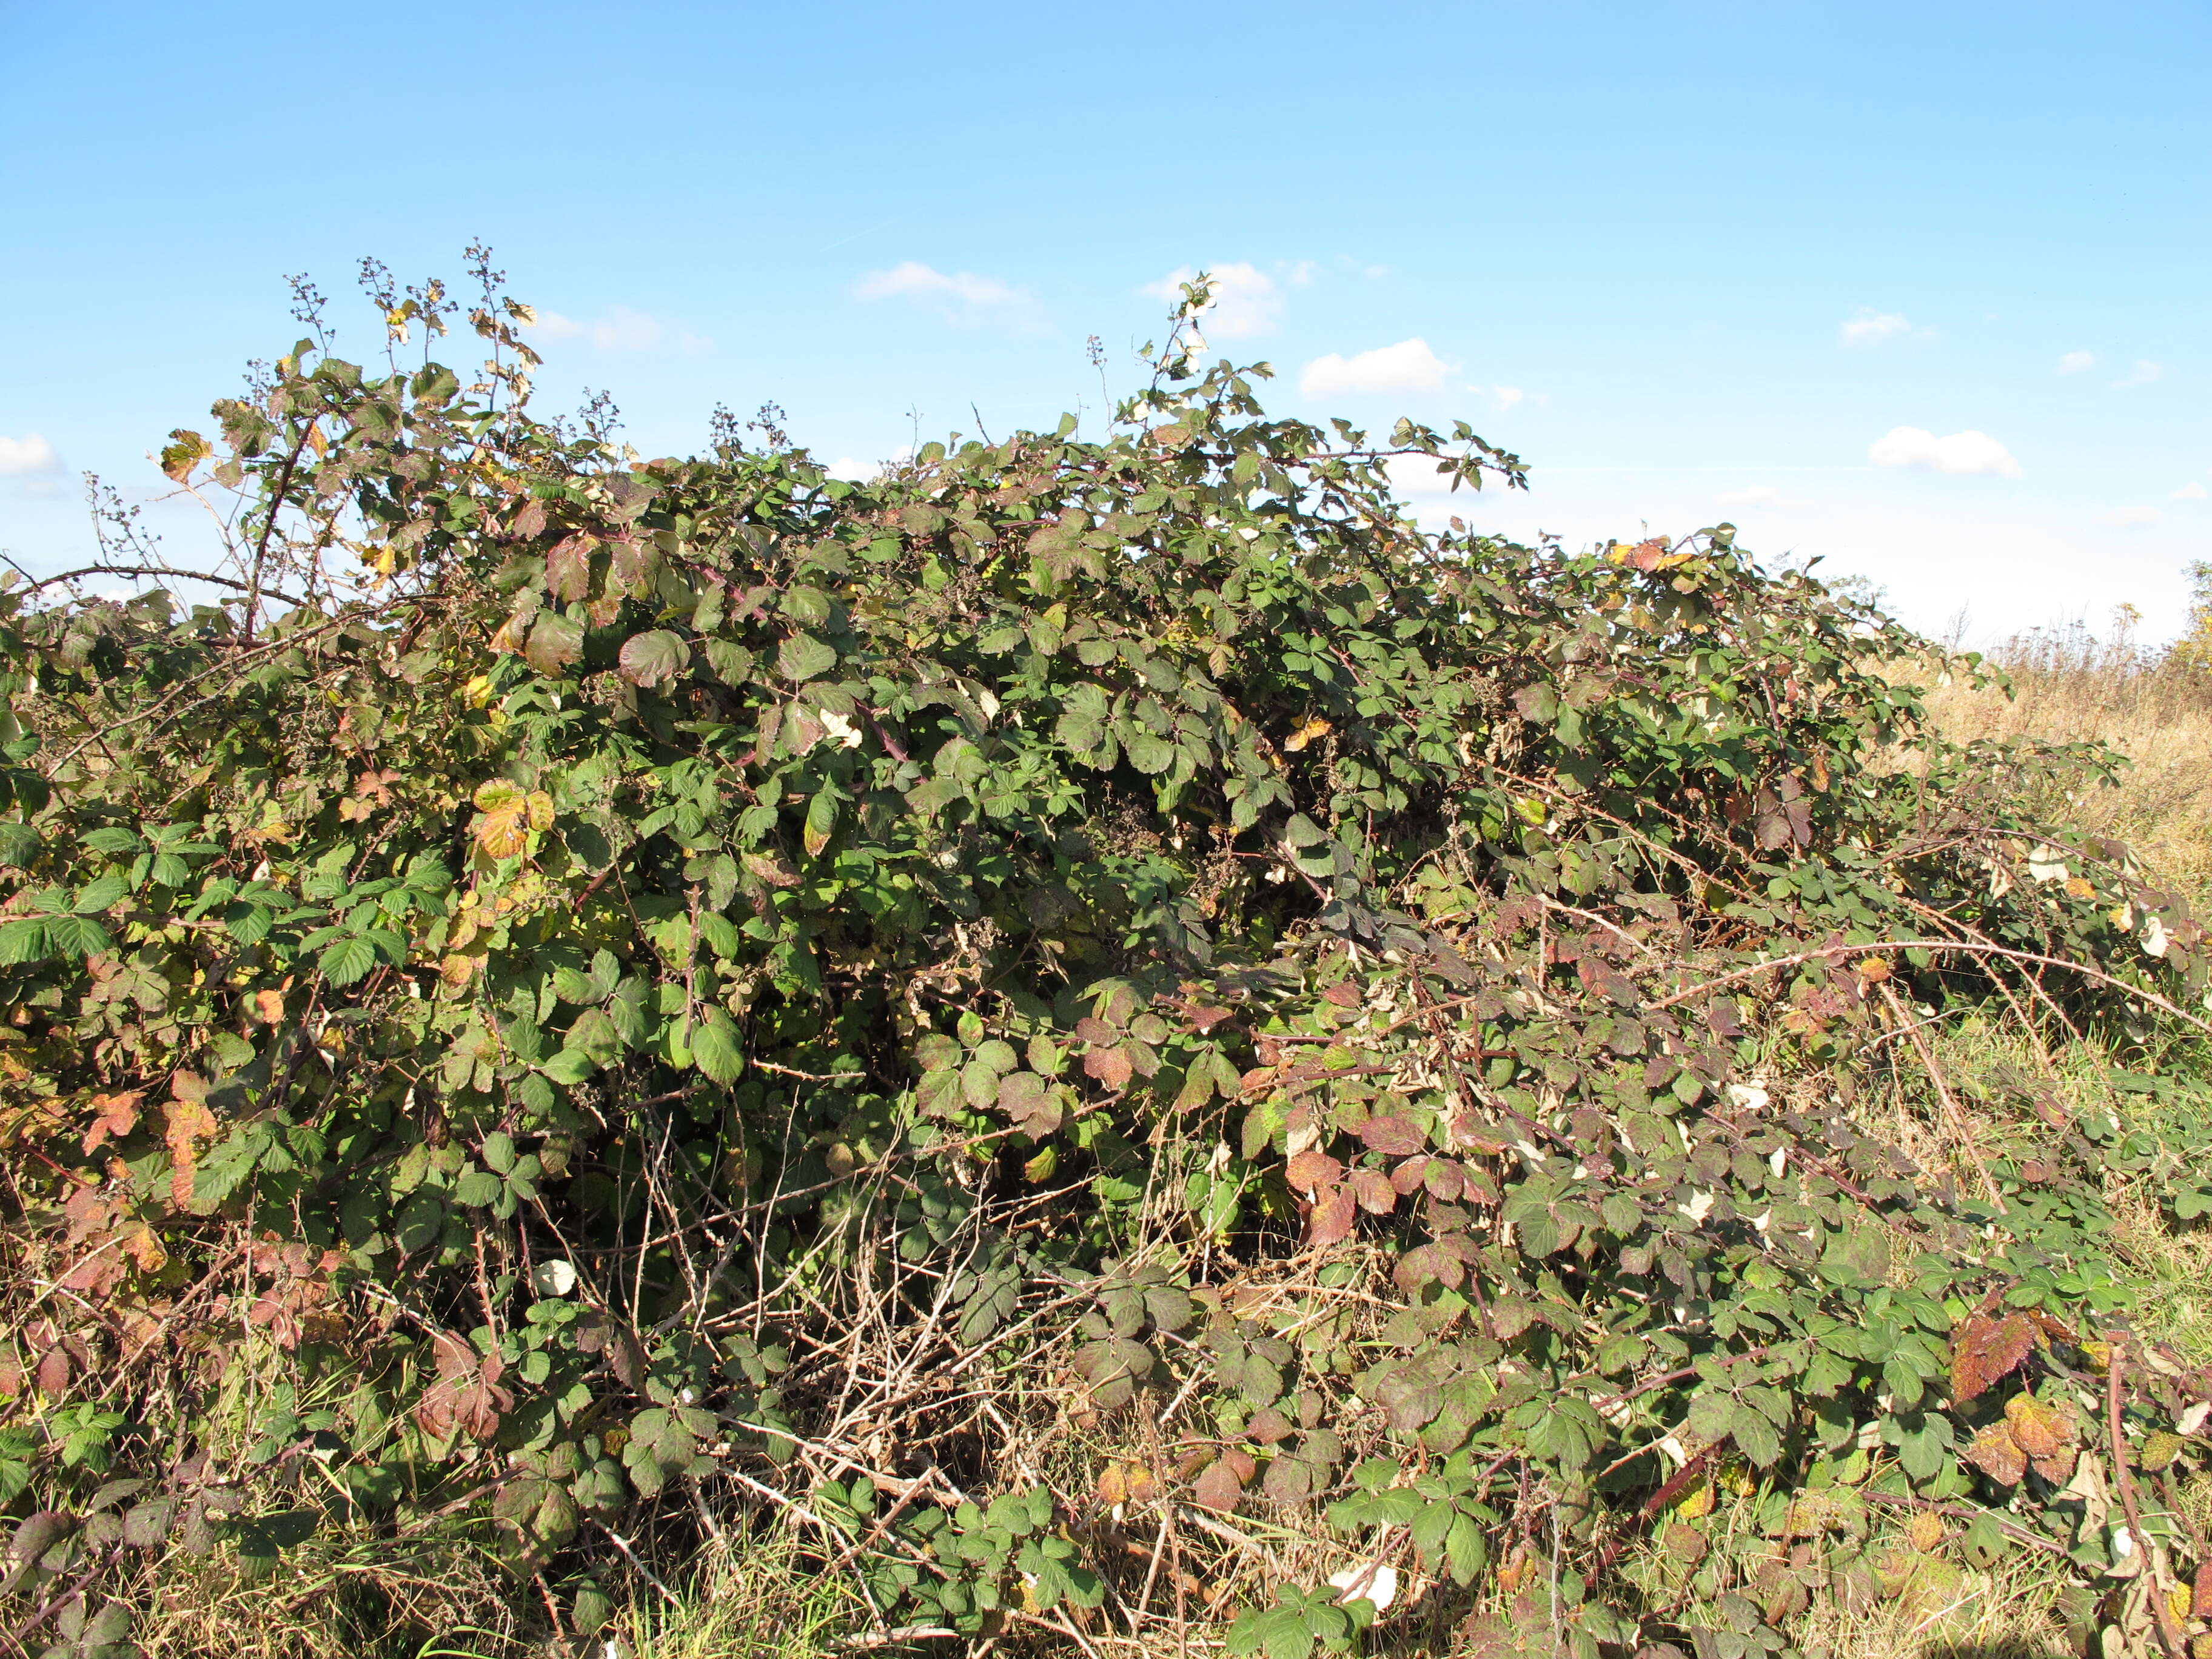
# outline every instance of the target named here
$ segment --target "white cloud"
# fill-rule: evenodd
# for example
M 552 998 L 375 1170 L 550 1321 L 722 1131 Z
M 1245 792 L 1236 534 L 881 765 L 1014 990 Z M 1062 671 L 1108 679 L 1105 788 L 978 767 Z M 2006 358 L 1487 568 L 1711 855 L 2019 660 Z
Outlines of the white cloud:
M 2135 506 L 2118 509 L 2103 515 L 2104 522 L 2122 526 L 2135 526 L 2155 522 L 2161 517 L 2158 509 L 2147 506 Z
M 1923 428 L 1899 426 L 1869 446 L 1869 457 L 1876 465 L 1959 474 L 1987 474 L 2008 477 L 2021 477 L 2021 467 L 2002 443 L 1979 431 L 1970 429 L 1940 437 Z
M 600 350 L 643 352 L 668 349 L 690 354 L 710 349 L 714 342 L 629 307 L 614 306 L 593 319 L 579 319 L 552 311 L 539 309 L 533 330 L 550 339 L 581 339 Z
M 1452 477 L 1437 471 L 1437 463 L 1424 455 L 1395 456 L 1385 462 L 1385 469 L 1395 492 L 1401 496 L 1442 498 L 1454 494 Z M 1464 483 L 1456 494 L 1470 497 L 1474 492 Z
M 1307 396 L 1433 390 L 1442 386 L 1448 369 L 1422 338 L 1416 337 L 1346 357 L 1331 353 L 1308 363 L 1301 376 L 1300 388 Z
M 1875 312 L 1872 307 L 1862 307 L 1841 325 L 1839 341 L 1847 347 L 1865 348 L 1879 345 L 1891 340 L 1908 337 L 1924 341 L 1934 340 L 1936 331 L 1928 327 L 1915 328 L 1905 317 L 1898 313 Z
M 825 471 L 830 477 L 855 482 L 870 482 L 883 476 L 892 468 L 902 465 L 912 459 L 915 453 L 911 446 L 902 446 L 894 455 L 886 460 L 869 461 L 849 456 L 842 456 L 823 464 Z
M 2085 371 L 2094 367 L 2098 360 L 2096 354 L 2087 350 L 2076 350 L 2065 353 L 2059 360 L 2057 371 L 2062 374 L 2071 374 Z
M 967 271 L 946 274 L 918 261 L 908 260 L 885 270 L 867 273 L 852 286 L 853 297 L 866 302 L 905 299 L 958 325 L 975 325 L 994 319 L 1027 329 L 1035 326 L 1036 301 L 1030 291 L 994 277 Z
M 1248 262 L 1208 266 L 1213 300 L 1203 315 L 1206 331 L 1222 338 L 1249 337 L 1271 332 L 1279 321 L 1283 299 L 1273 278 Z M 1173 304 L 1180 302 L 1182 287 L 1198 275 L 1195 268 L 1184 266 L 1140 289 L 1146 295 Z M 1291 267 L 1288 279 L 1300 286 L 1310 280 L 1314 268 L 1309 261 Z
M 2114 389 L 2123 389 L 2148 384 L 2161 378 L 2164 372 L 2163 365 L 2148 360 L 2137 360 L 2128 374 L 2112 383 Z
M 49 441 L 43 434 L 30 432 L 20 439 L 0 436 L 0 477 L 32 476 L 58 471 L 60 466 L 59 459 Z
M 1525 392 L 1520 388 L 1499 385 L 1492 388 L 1492 392 L 1498 401 L 1501 409 L 1510 409 L 1524 398 Z
M 2202 500 L 2206 498 L 2208 493 L 2204 485 L 2199 483 L 2191 482 L 2172 492 L 2172 500 Z

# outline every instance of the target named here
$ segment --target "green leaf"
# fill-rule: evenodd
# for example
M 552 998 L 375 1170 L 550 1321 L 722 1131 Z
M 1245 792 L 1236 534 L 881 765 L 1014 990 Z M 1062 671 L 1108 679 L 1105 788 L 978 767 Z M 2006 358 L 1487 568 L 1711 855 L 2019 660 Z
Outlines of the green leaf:
M 14 965 L 41 960 L 54 952 L 46 922 L 37 918 L 19 918 L 0 926 L 0 965 Z
M 817 791 L 809 799 L 801 842 L 809 858 L 819 858 L 827 848 L 835 830 L 837 815 L 837 802 L 825 787 Z
M 756 660 L 751 652 L 731 641 L 720 639 L 708 639 L 702 647 L 710 669 L 723 684 L 734 688 L 750 684 L 754 678 Z
M 110 872 L 87 884 L 76 893 L 72 907 L 80 916 L 97 915 L 111 908 L 126 896 L 129 890 L 129 884 L 124 875 Z
M 489 1206 L 503 1191 L 505 1184 L 497 1176 L 488 1170 L 472 1169 L 461 1176 L 456 1182 L 453 1188 L 456 1200 L 465 1206 L 479 1208 Z
M 778 649 L 777 669 L 787 679 L 801 684 L 822 676 L 836 666 L 839 656 L 834 647 L 811 635 L 801 632 L 786 637 Z
M 1129 722 L 1120 732 L 1124 751 L 1132 765 L 1140 771 L 1152 775 L 1164 772 L 1173 764 L 1176 751 L 1175 745 L 1167 739 L 1158 736 L 1134 722 Z
M 714 1082 L 725 1085 L 734 1083 L 744 1070 L 745 1061 L 741 1039 L 734 1024 L 720 1008 L 710 1009 L 692 1030 L 690 1044 L 694 1062 L 702 1073 Z
M 345 936 L 336 940 L 322 950 L 317 963 L 325 978 L 333 986 L 346 987 L 363 978 L 377 963 L 377 951 L 369 939 L 358 936 Z
M 110 949 L 111 940 L 106 930 L 88 916 L 55 916 L 46 919 L 46 935 L 53 951 L 65 957 L 82 958 L 104 954 Z
M 1729 1429 L 1735 1443 L 1755 1466 L 1764 1468 L 1772 1466 L 1779 1457 L 1782 1448 L 1781 1436 L 1774 1424 L 1764 1414 L 1748 1404 L 1739 1404 L 1730 1414 Z

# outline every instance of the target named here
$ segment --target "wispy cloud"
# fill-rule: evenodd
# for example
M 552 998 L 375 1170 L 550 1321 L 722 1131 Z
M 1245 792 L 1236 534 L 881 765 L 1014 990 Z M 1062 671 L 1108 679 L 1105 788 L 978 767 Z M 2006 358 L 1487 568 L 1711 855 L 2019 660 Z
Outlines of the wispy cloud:
M 1207 266 L 1213 298 L 1202 319 L 1207 333 L 1223 338 L 1250 337 L 1272 332 L 1279 322 L 1285 301 L 1275 279 L 1248 262 Z M 1146 295 L 1173 304 L 1180 301 L 1182 288 L 1198 275 L 1197 268 L 1184 266 L 1139 290 Z M 1315 269 L 1310 262 L 1300 262 L 1287 271 L 1287 280 L 1301 287 L 1311 280 Z
M 2200 483 L 2191 482 L 2172 492 L 2172 499 L 2189 501 L 2206 499 L 2208 492 L 2205 486 Z
M 1804 508 L 1812 505 L 1809 501 L 1787 497 L 1778 487 L 1761 485 L 1723 492 L 1717 498 L 1719 505 L 1732 507 Z
M 969 271 L 944 273 L 920 261 L 908 260 L 885 270 L 867 273 L 852 286 L 853 295 L 864 301 L 905 300 L 922 306 L 953 321 L 967 325 L 1033 312 L 1036 301 L 1028 290 L 995 277 Z
M 1863 349 L 1877 346 L 1896 339 L 1910 337 L 1925 342 L 1936 338 L 1936 331 L 1928 327 L 1915 328 L 1907 318 L 1899 313 L 1881 312 L 1863 306 L 1841 325 L 1838 341 L 1844 346 Z
M 2084 372 L 2094 367 L 2098 361 L 2097 354 L 2088 350 L 2074 350 L 2063 354 L 2058 361 L 2057 372 L 2061 374 L 2072 374 Z
M 712 349 L 713 341 L 641 311 L 615 305 L 592 319 L 574 319 L 555 311 L 539 309 L 533 330 L 548 339 L 583 341 L 599 350 L 615 352 L 650 352 L 665 349 L 695 355 Z
M 2158 521 L 2161 515 L 2157 508 L 2148 506 L 2131 506 L 2117 509 L 2102 515 L 2104 522 L 2121 526 L 2137 526 Z
M 1978 430 L 1970 429 L 1940 437 L 1923 428 L 1899 426 L 1869 446 L 1869 457 L 1876 465 L 1955 474 L 1981 474 L 2013 477 L 2021 476 L 2021 467 L 2002 442 Z
M 1307 364 L 1299 383 L 1303 392 L 1310 396 L 1435 390 L 1443 385 L 1448 368 L 1423 339 L 1416 337 L 1346 357 L 1332 352 Z
M 34 477 L 59 471 L 61 461 L 49 440 L 35 431 L 18 439 L 0 435 L 0 477 Z
M 2114 389 L 2124 389 L 2149 384 L 2160 379 L 2165 372 L 2163 366 L 2151 360 L 2136 360 L 2128 374 L 2112 383 Z

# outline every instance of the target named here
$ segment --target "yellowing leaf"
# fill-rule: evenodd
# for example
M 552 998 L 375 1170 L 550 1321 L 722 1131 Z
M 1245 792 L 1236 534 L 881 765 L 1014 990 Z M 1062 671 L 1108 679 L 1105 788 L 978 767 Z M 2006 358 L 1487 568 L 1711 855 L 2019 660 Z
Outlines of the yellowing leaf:
M 528 844 L 527 801 L 518 793 L 512 800 L 481 816 L 475 830 L 476 839 L 487 855 L 497 860 L 519 855 Z
M 1717 1501 L 1717 1487 L 1713 1481 L 1708 1479 L 1698 1483 L 1674 1505 L 1676 1516 L 1684 1520 L 1696 1520 L 1711 1513 Z

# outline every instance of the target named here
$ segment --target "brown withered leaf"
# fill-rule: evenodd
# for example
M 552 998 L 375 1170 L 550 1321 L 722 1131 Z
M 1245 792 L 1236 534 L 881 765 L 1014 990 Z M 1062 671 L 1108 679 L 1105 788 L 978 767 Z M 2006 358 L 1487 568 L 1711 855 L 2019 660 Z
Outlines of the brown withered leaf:
M 180 1210 L 190 1207 L 199 1142 L 215 1136 L 218 1124 L 204 1103 L 206 1084 L 195 1074 L 179 1070 L 173 1079 L 173 1098 L 167 1107 L 165 1141 L 172 1160 L 171 1193 L 173 1203 Z
M 1954 1334 L 1953 1340 L 1953 1394 L 1961 1403 L 1975 1397 L 2022 1364 L 2035 1345 L 2035 1328 L 2027 1319 L 2015 1312 L 1997 1319 L 1978 1314 L 1969 1317 Z
M 2025 1475 L 2028 1462 L 2013 1438 L 2006 1424 L 1996 1423 L 1980 1429 L 1965 1451 L 1967 1458 L 1993 1479 L 2006 1486 L 2016 1485 Z
M 2059 1456 L 2072 1449 L 2076 1438 L 2076 1428 L 2070 1416 L 2023 1391 L 2006 1402 L 2006 1422 L 2014 1442 L 2031 1458 L 2041 1459 Z

